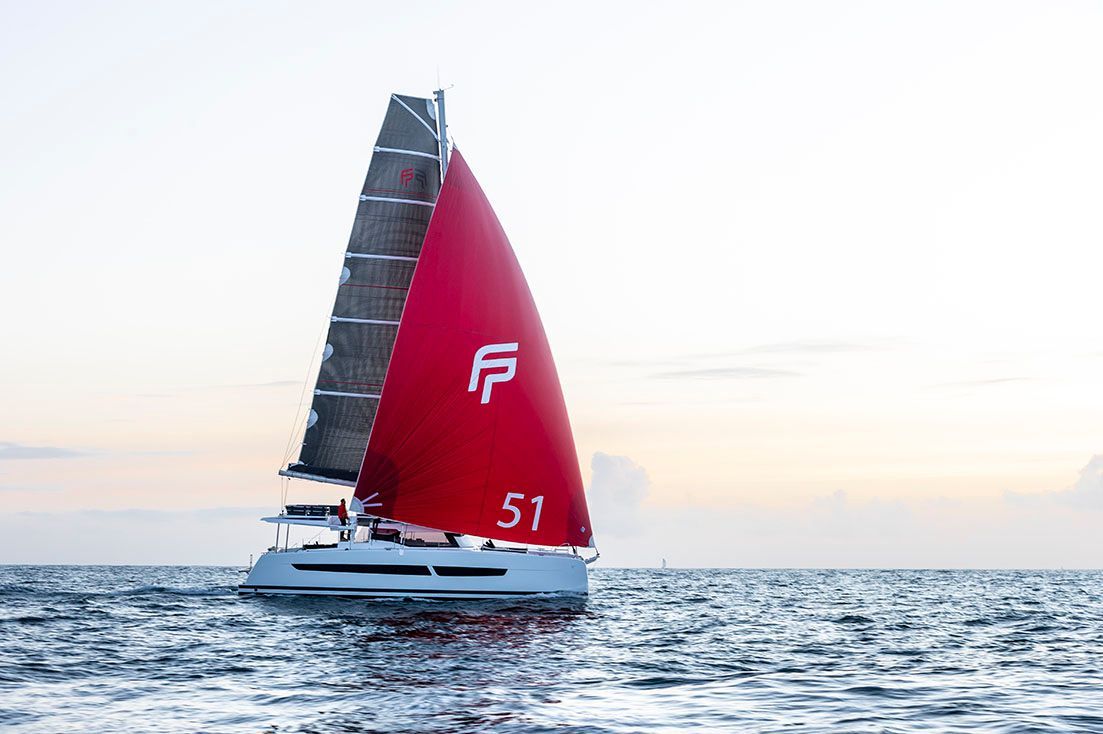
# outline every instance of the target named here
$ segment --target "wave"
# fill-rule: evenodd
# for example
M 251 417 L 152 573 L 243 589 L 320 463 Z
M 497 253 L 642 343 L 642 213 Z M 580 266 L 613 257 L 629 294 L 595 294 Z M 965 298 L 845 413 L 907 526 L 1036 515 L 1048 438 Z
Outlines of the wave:
M 99 598 L 155 596 L 214 597 L 236 595 L 236 587 L 230 586 L 178 587 L 159 585 L 142 585 L 132 588 L 106 591 L 96 590 L 14 587 L 0 588 L 0 598 L 30 598 L 47 599 L 51 598 L 66 599 L 80 598 L 84 599 Z
M 143 585 L 132 589 L 108 592 L 106 596 L 131 596 L 162 595 L 185 596 L 191 597 L 200 596 L 218 596 L 237 595 L 236 587 L 230 586 L 196 587 L 176 587 L 157 585 Z
M 662 583 L 648 583 L 644 572 L 595 569 L 595 591 L 588 597 L 409 601 L 307 597 L 236 597 L 237 569 L 180 568 L 0 568 L 0 720 L 0 730 L 35 732 L 96 731 L 143 734 L 153 728 L 234 733 L 265 731 L 515 732 L 788 731 L 962 731 L 1006 734 L 1015 722 L 1027 721 L 1036 731 L 1103 732 L 1097 693 L 1103 684 L 1103 574 L 1071 576 L 999 573 L 974 583 L 961 574 L 850 572 L 841 593 L 838 572 L 690 571 L 664 575 Z

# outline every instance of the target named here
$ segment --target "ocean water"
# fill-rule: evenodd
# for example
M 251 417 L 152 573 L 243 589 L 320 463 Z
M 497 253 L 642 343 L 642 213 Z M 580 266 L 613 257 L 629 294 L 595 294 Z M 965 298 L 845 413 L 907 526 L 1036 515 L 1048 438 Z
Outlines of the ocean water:
M 593 570 L 590 597 L 448 602 L 388 602 L 338 599 L 238 598 L 232 589 L 242 576 L 236 569 L 196 567 L 0 567 L 0 730 L 16 732 L 679 732 L 687 730 L 757 732 L 1103 732 L 1103 572 L 719 570 Z

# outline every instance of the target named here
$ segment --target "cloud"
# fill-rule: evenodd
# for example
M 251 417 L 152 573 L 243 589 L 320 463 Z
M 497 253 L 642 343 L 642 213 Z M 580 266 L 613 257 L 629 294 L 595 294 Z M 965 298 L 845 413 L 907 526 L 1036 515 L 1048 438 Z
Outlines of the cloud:
M 887 348 L 883 342 L 872 342 L 866 343 L 824 340 L 796 340 L 798 341 L 771 343 L 752 346 L 721 352 L 686 354 L 661 358 L 622 359 L 606 363 L 611 366 L 620 367 L 649 367 L 654 368 L 669 367 L 673 368 L 696 364 L 704 361 L 751 356 L 789 356 L 796 357 L 818 355 L 876 351 Z
M 653 495 L 647 470 L 628 457 L 596 453 L 591 462 L 593 472 L 588 494 L 602 567 L 657 566 L 665 556 L 673 567 L 954 568 L 1103 568 L 1103 548 L 1097 540 L 1103 508 L 1103 455 L 1093 456 L 1070 487 L 1054 491 L 989 497 L 946 497 L 895 499 L 857 497 L 843 489 L 822 496 L 787 502 L 681 502 L 661 505 Z M 0 536 L 6 539 L 4 563 L 243 563 L 272 543 L 274 529 L 256 519 L 275 511 L 269 507 L 224 507 L 177 511 L 160 509 L 0 512 Z M 42 528 L 64 527 L 69 530 L 46 544 L 40 543 Z M 293 533 L 292 544 L 317 532 L 307 527 L 301 537 Z
M 197 452 L 188 449 L 154 450 L 114 450 L 110 451 L 96 450 L 80 450 L 49 446 L 29 446 L 11 442 L 0 442 L 0 461 L 8 460 L 59 459 L 102 459 L 108 457 L 131 456 L 179 456 L 190 455 Z
M 650 377 L 658 379 L 760 379 L 792 377 L 800 377 L 801 373 L 784 369 L 752 367 L 716 367 L 714 368 L 691 368 L 653 373 Z
M 914 528 L 915 512 L 904 501 L 875 499 L 854 502 L 845 490 L 837 490 L 830 495 L 812 500 L 809 504 L 807 512 L 819 527 L 819 532 L 836 537 L 849 537 L 856 534 L 869 533 L 880 535 L 896 535 Z
M 59 459 L 82 457 L 87 455 L 83 452 L 67 448 L 48 446 L 29 446 L 12 442 L 0 442 L 0 461 L 7 460 Z
M 843 488 L 827 495 L 782 503 L 745 502 L 707 503 L 684 502 L 664 506 L 644 501 L 649 484 L 645 471 L 629 459 L 598 454 L 593 458 L 594 481 L 590 491 L 593 523 L 604 566 L 658 566 L 663 556 L 675 567 L 902 568 L 1098 568 L 1103 566 L 1103 548 L 1097 539 L 1101 516 L 1094 510 L 1103 510 L 1103 455 L 1093 457 L 1071 488 L 1029 495 L 892 498 L 855 498 Z
M 260 383 L 254 383 L 231 386 L 232 387 L 270 388 L 297 387 L 303 387 L 303 380 L 278 380 L 276 381 L 272 381 Z
M 113 510 L 90 509 L 81 511 L 81 516 L 109 518 L 130 521 L 157 522 L 170 522 L 182 517 L 205 521 L 217 519 L 248 518 L 258 518 L 262 515 L 273 513 L 273 507 L 237 506 L 226 506 L 222 507 L 207 507 L 177 510 L 172 509 L 136 508 Z M 30 516 L 54 514 L 27 511 L 18 514 Z
M 1037 508 L 1049 504 L 1058 504 L 1073 508 L 1091 510 L 1103 510 L 1103 455 L 1096 454 L 1081 470 L 1077 481 L 1071 486 L 1065 489 L 1031 494 L 1011 492 L 1004 493 L 1005 500 L 1012 504 Z
M 588 493 L 589 502 L 594 524 L 601 532 L 611 535 L 632 535 L 640 530 L 640 507 L 650 491 L 651 482 L 644 468 L 633 462 L 630 458 L 597 452 L 593 456 L 591 463 L 592 478 Z
M 854 499 L 844 492 L 776 507 L 762 504 L 643 506 L 638 521 L 639 532 L 630 536 L 607 533 L 600 515 L 593 522 L 603 566 L 658 566 L 664 556 L 675 567 L 805 568 L 1096 568 L 1103 566 L 1103 552 L 1098 541 L 1099 516 L 1055 502 L 1033 507 L 1015 506 L 994 498 L 940 498 L 900 500 Z
M 156 510 L 152 509 L 0 512 L 0 537 L 5 538 L 4 563 L 25 564 L 56 563 L 89 564 L 180 564 L 245 566 L 250 556 L 262 553 L 273 542 L 274 526 L 258 521 L 262 516 L 274 514 L 272 507 L 220 507 L 189 510 Z M 292 529 L 291 540 L 292 546 L 317 533 L 317 528 Z M 42 542 L 47 531 L 51 542 Z M 52 528 L 66 530 L 60 533 L 50 532 Z
M 797 341 L 773 343 L 747 347 L 723 353 L 690 355 L 690 358 L 718 358 L 751 355 L 770 355 L 774 354 L 791 355 L 824 354 L 875 351 L 885 348 L 882 344 L 823 340 L 797 340 Z
M 1015 382 L 1030 381 L 1032 378 L 1024 377 L 999 377 L 997 378 L 992 378 L 941 383 L 929 386 L 931 389 L 950 388 L 968 388 L 992 386 L 997 385 Z
M 305 385 L 303 380 L 276 380 L 270 381 L 253 383 L 221 384 L 190 388 L 192 390 L 216 390 L 239 389 L 258 389 L 281 388 L 297 387 L 301 388 Z
M 652 368 L 681 366 L 684 362 L 672 359 L 661 359 L 641 358 L 639 359 L 623 359 L 606 362 L 605 364 L 612 367 L 643 367 Z
M 785 358 L 796 359 L 802 364 L 807 364 L 810 357 L 825 355 L 873 351 L 885 348 L 884 344 L 823 340 L 799 340 L 757 345 L 722 352 L 687 354 L 671 358 L 630 360 L 610 363 L 615 366 L 665 368 L 648 375 L 654 379 L 678 379 L 735 380 L 802 377 L 805 373 L 785 367 L 770 367 L 720 364 L 716 362 L 736 358 L 758 357 L 770 362 Z
M 0 485 L 0 493 L 14 492 L 19 493 L 30 493 L 59 492 L 63 488 L 59 485 L 47 484 L 39 485 L 29 484 L 31 485 Z
M 1082 470 L 1076 483 L 1066 490 L 1055 493 L 1057 500 L 1075 506 L 1103 510 L 1103 455 L 1094 455 L 1089 462 Z

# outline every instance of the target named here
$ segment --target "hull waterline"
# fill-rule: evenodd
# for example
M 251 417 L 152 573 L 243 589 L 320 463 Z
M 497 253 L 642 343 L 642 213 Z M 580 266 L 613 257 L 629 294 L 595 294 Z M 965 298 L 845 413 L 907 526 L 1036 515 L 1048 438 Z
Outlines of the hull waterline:
M 398 548 L 366 543 L 343 543 L 337 548 L 269 551 L 259 558 L 238 590 L 241 595 L 285 595 L 444 599 L 517 597 L 553 593 L 585 594 L 589 591 L 586 563 L 578 556 L 563 552 L 516 552 L 501 550 L 457 548 Z

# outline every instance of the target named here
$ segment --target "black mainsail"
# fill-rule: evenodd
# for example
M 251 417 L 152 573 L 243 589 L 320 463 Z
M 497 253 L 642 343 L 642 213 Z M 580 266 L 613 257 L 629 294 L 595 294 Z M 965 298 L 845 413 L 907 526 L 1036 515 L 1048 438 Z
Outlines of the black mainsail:
M 368 170 L 347 249 L 299 459 L 280 474 L 286 476 L 354 486 L 363 459 L 408 290 L 441 183 L 439 133 L 432 99 L 392 95 Z

